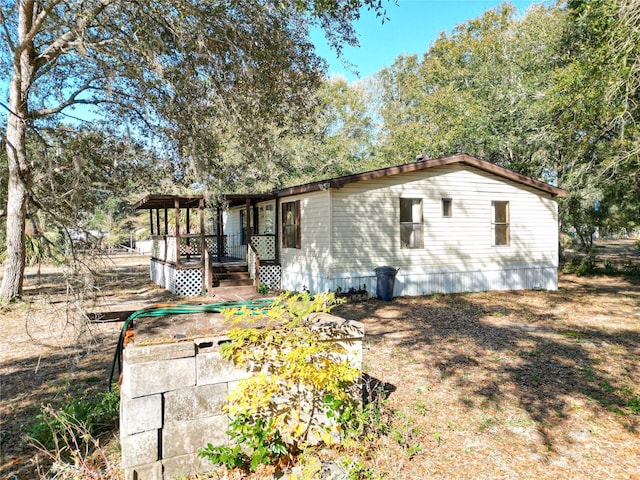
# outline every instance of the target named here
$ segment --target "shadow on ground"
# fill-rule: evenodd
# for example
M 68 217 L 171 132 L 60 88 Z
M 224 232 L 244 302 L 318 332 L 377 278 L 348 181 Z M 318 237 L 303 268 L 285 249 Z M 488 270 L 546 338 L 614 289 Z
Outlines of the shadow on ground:
M 589 315 L 589 311 L 580 311 L 583 306 L 597 306 L 600 301 L 610 302 L 613 294 L 618 302 L 640 307 L 640 285 L 620 279 L 617 285 L 600 285 L 578 279 L 564 283 L 566 287 L 557 292 L 507 292 L 449 295 L 415 298 L 397 298 L 389 303 L 373 300 L 360 304 L 344 305 L 334 310 L 335 314 L 364 322 L 366 340 L 372 351 L 390 345 L 416 370 L 432 370 L 442 379 L 454 382 L 460 393 L 460 402 L 468 407 L 490 403 L 498 406 L 515 399 L 535 423 L 549 448 L 554 448 L 548 429 L 561 425 L 573 405 L 572 399 L 583 399 L 617 414 L 628 430 L 638 430 L 638 417 L 628 409 L 640 380 L 640 316 L 627 318 L 625 328 L 607 328 L 606 322 L 598 326 L 580 320 L 580 315 Z

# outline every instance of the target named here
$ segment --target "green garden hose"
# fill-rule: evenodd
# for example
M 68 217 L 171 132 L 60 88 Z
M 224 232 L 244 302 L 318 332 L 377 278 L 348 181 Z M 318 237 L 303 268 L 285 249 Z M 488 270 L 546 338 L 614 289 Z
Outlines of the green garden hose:
M 119 375 L 122 369 L 121 355 L 123 348 L 125 333 L 129 326 L 135 318 L 156 317 L 161 317 L 169 315 L 174 315 L 194 313 L 221 313 L 225 310 L 232 309 L 245 309 L 256 310 L 256 313 L 265 313 L 267 309 L 271 307 L 275 300 L 271 299 L 255 299 L 255 300 L 228 302 L 221 302 L 199 305 L 160 304 L 138 310 L 129 316 L 125 321 L 121 330 L 113 360 L 110 373 L 108 387 L 111 391 L 115 370 L 117 364 Z

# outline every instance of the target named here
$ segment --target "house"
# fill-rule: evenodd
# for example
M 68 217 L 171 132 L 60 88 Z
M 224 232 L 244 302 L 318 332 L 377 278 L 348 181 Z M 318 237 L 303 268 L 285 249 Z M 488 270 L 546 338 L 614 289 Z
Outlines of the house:
M 556 289 L 558 262 L 558 216 L 557 197 L 567 196 L 564 190 L 465 154 L 433 159 L 420 157 L 413 163 L 291 187 L 259 196 L 229 196 L 226 209 L 218 206 L 218 231 L 224 231 L 224 238 L 217 237 L 217 252 L 224 251 L 223 243 L 232 237 L 247 245 L 245 258 L 255 282 L 288 290 L 307 289 L 312 292 L 365 287 L 370 292 L 376 292 L 376 267 L 389 266 L 398 269 L 393 296 L 492 290 Z

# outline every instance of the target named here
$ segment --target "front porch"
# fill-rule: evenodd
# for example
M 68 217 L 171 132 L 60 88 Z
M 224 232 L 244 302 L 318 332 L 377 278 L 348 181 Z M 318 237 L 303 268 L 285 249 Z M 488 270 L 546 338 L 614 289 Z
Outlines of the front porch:
M 213 206 L 207 205 L 203 196 L 185 196 L 149 195 L 133 206 L 136 210 L 149 209 L 150 228 L 152 244 L 152 258 L 150 264 L 150 276 L 154 282 L 177 295 L 192 296 L 213 296 L 217 287 L 250 285 L 257 287 L 262 283 L 273 289 L 280 289 L 280 267 L 277 262 L 276 235 L 251 233 L 258 230 L 258 225 L 249 225 L 241 233 L 225 234 L 223 209 L 244 200 L 248 212 L 264 196 L 229 196 Z M 191 213 L 196 208 L 198 215 L 195 228 Z M 246 216 L 255 219 L 257 224 L 257 216 Z M 198 233 L 192 233 L 192 229 L 198 229 Z M 210 225 L 208 233 L 205 225 Z

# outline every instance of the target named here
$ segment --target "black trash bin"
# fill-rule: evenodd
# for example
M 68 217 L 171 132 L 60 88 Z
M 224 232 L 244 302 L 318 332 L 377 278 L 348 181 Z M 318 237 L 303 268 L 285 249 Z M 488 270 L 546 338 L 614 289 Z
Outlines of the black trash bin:
M 384 301 L 390 301 L 393 296 L 394 284 L 396 275 L 399 269 L 388 266 L 384 266 L 375 268 L 375 273 L 377 278 L 376 295 Z

